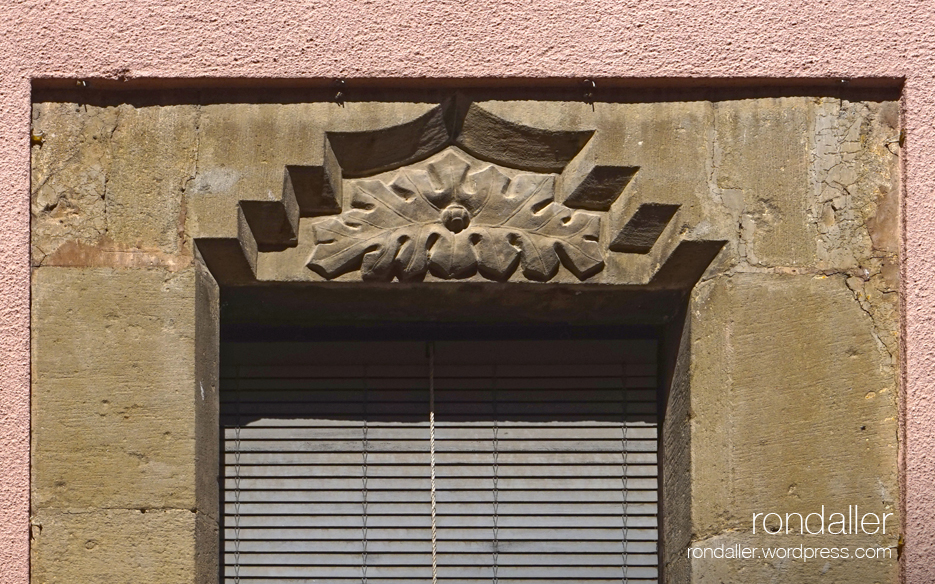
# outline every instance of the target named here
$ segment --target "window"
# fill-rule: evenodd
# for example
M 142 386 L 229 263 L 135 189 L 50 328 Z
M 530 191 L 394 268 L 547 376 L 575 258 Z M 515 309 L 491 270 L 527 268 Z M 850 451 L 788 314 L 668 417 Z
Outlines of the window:
M 657 381 L 655 340 L 602 339 L 547 341 L 496 340 L 419 342 L 229 343 L 222 347 L 222 420 L 224 439 L 224 580 L 229 583 L 324 582 L 429 582 L 434 573 L 444 582 L 657 582 Z

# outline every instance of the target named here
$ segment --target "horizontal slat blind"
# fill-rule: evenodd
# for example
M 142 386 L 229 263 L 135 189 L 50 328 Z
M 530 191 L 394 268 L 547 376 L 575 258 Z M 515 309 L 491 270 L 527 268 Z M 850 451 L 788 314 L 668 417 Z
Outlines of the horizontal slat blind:
M 435 446 L 438 580 L 451 583 L 510 582 L 657 582 L 657 446 L 655 341 L 441 342 L 435 343 Z M 222 372 L 222 420 L 225 446 L 224 577 L 228 583 L 370 582 L 431 582 L 431 538 L 428 365 L 423 343 L 306 344 L 225 345 Z

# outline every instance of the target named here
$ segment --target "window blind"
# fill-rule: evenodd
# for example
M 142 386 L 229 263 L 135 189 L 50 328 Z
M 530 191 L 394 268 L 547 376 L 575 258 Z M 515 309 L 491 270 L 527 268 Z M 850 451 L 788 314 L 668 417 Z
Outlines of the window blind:
M 437 580 L 451 583 L 510 582 L 658 582 L 656 355 L 654 340 L 602 340 L 598 341 L 454 341 L 433 343 L 430 359 L 424 343 L 366 343 L 240 344 L 225 346 L 222 373 L 222 420 L 224 439 L 224 581 L 229 583 L 370 582 L 432 582 L 434 558 Z M 430 431 L 434 429 L 435 554 L 433 559 Z M 429 428 L 430 402 L 434 402 L 434 425 Z

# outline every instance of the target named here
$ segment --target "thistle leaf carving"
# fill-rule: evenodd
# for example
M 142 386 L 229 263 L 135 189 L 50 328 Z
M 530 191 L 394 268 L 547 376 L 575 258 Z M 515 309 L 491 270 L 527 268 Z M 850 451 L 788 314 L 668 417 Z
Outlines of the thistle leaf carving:
M 600 239 L 600 214 L 570 209 L 555 201 L 553 175 L 519 174 L 510 178 L 491 164 L 470 162 L 450 149 L 424 163 L 400 170 L 388 180 L 359 179 L 351 181 L 350 208 L 340 215 L 321 218 L 314 226 L 315 246 L 307 266 L 328 280 L 359 269 L 364 280 L 422 280 L 428 272 L 442 279 L 462 279 L 478 274 L 490 280 L 505 281 L 521 266 L 523 276 L 532 281 L 546 281 L 554 277 L 562 264 L 582 281 L 600 271 L 604 265 Z

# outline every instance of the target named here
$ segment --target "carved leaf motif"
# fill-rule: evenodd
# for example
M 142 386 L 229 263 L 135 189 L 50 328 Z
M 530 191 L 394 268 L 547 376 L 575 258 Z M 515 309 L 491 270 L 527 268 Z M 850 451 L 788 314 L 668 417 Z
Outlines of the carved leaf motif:
M 446 279 L 471 277 L 476 271 L 477 261 L 469 240 L 469 232 L 463 232 L 456 234 L 442 231 L 429 250 L 429 268 L 432 274 L 438 277 Z
M 392 191 L 379 181 L 371 180 L 358 183 L 352 195 L 351 209 L 339 216 L 328 217 L 314 226 L 316 246 L 308 263 L 309 267 L 329 279 L 362 267 L 365 254 L 371 257 L 366 261 L 368 268 L 378 266 L 378 272 L 384 272 L 387 259 L 382 257 L 389 253 L 390 268 L 400 246 L 408 240 L 418 240 L 420 228 L 437 216 L 437 211 L 418 195 L 405 198 Z M 371 276 L 369 268 L 362 273 L 366 277 Z M 417 257 L 412 262 L 417 268 L 419 261 Z M 423 243 L 429 234 L 422 236 Z
M 364 280 L 420 280 L 429 272 L 442 279 L 467 278 L 479 272 L 486 279 L 505 281 L 521 266 L 523 275 L 530 280 L 546 281 L 555 276 L 561 264 L 582 280 L 600 271 L 604 264 L 599 240 L 600 216 L 596 213 L 574 210 L 555 202 L 553 176 L 522 174 L 511 179 L 490 164 L 472 173 L 470 164 L 451 151 L 426 164 L 424 168 L 401 169 L 389 184 L 376 180 L 356 180 L 349 210 L 338 216 L 326 217 L 314 225 L 315 247 L 307 266 L 328 279 L 360 268 Z M 469 220 L 469 227 L 444 222 L 454 209 Z
M 512 243 L 513 237 L 509 230 L 493 227 L 478 227 L 472 229 L 470 235 L 480 274 L 489 280 L 502 281 L 508 279 L 514 272 L 519 262 L 520 249 Z
M 600 230 L 600 216 L 595 213 L 572 210 L 554 201 L 552 190 L 541 183 L 518 210 L 503 221 L 503 227 L 514 227 L 516 231 L 507 231 L 516 235 L 521 251 L 523 273 L 529 280 L 546 281 L 555 276 L 560 262 L 580 279 L 585 279 L 600 271 L 604 264 L 599 242 Z
M 431 235 L 423 225 L 410 225 L 392 231 L 384 241 L 363 254 L 361 268 L 363 280 L 390 280 L 399 269 L 405 275 L 416 277 L 424 275 L 427 267 L 425 248 L 425 239 Z
M 456 194 L 456 189 L 462 184 L 470 166 L 467 162 L 449 152 L 442 158 L 428 164 L 425 170 L 411 169 L 401 170 L 390 186 L 397 192 L 407 196 L 420 195 L 437 209 L 442 209 L 452 202 Z

